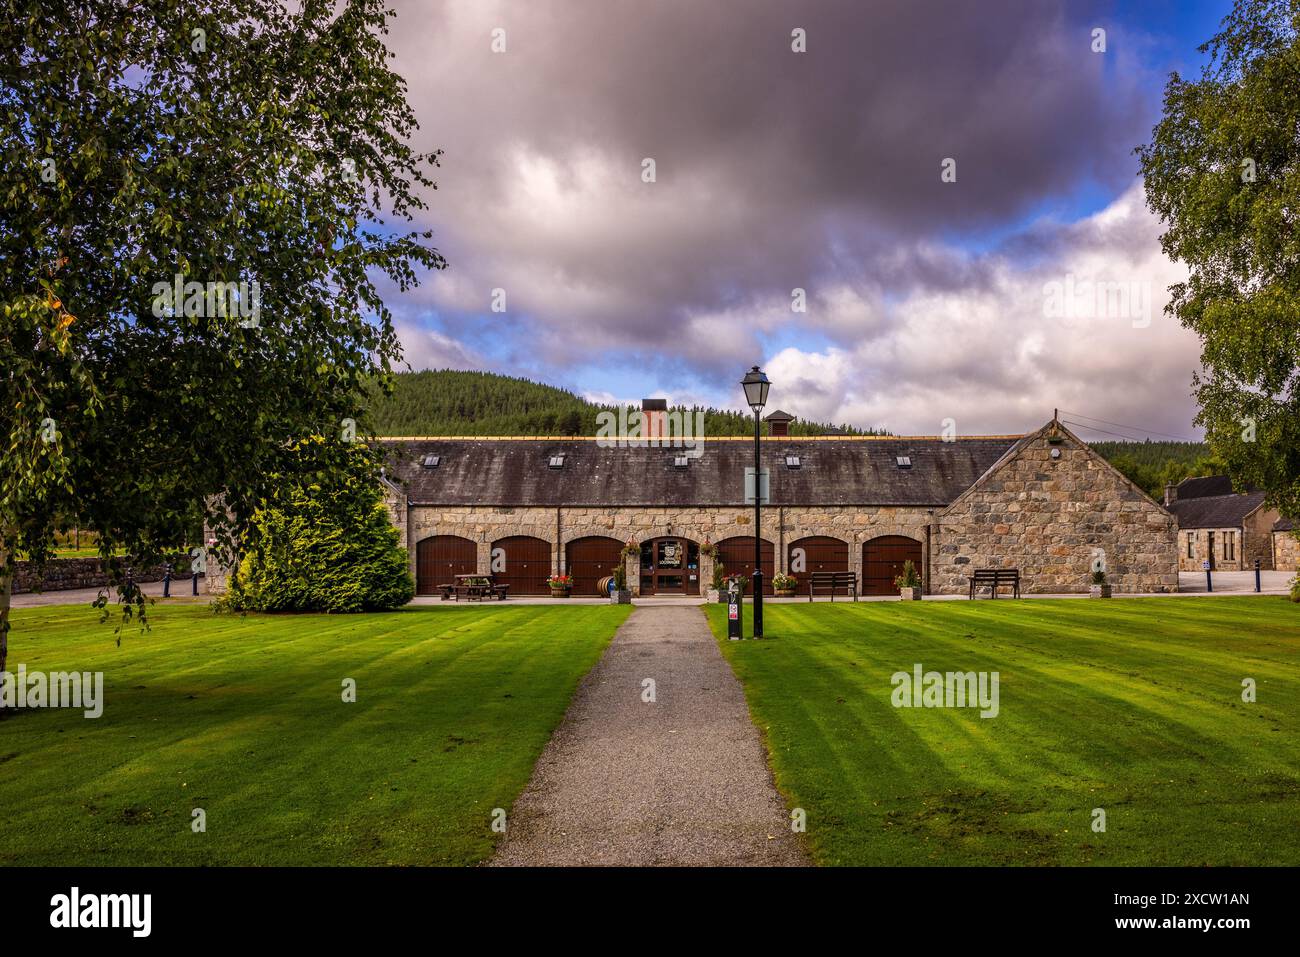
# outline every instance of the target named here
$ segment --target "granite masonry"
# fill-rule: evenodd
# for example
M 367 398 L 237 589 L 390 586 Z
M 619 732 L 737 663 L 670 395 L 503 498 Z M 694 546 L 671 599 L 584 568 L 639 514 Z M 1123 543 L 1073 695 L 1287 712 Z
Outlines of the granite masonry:
M 888 594 L 903 560 L 914 560 L 928 593 L 963 594 L 974 569 L 1019 568 L 1025 593 L 1088 592 L 1093 567 L 1103 567 L 1116 593 L 1168 592 L 1178 590 L 1177 520 L 1055 420 L 1029 435 L 952 438 L 765 435 L 762 444 L 763 467 L 771 473 L 770 503 L 763 508 L 764 572 L 784 571 L 804 580 L 810 569 L 855 571 L 865 593 Z M 754 511 L 744 503 L 743 475 L 753 456 L 752 439 L 707 439 L 698 457 L 663 447 L 610 448 L 588 438 L 392 438 L 385 496 L 423 594 L 458 572 L 514 576 L 515 593 L 544 593 L 546 575 L 572 571 L 579 580 L 575 593 L 594 593 L 598 577 L 622 562 L 633 592 L 704 595 L 716 561 L 728 556 L 728 571 L 748 574 L 752 569 Z

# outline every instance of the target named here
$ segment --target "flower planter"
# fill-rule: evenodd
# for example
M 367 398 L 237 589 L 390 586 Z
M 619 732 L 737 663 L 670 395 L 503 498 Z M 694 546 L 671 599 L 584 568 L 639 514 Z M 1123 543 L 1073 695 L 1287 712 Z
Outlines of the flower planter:
M 631 604 L 632 595 L 630 590 L 616 590 L 610 593 L 610 604 Z
M 1090 588 L 1090 598 L 1112 598 L 1111 584 L 1103 584 L 1101 585 L 1092 585 Z
M 561 589 L 553 588 L 550 591 L 552 598 L 569 598 L 571 593 L 569 589 L 559 588 Z
M 900 588 L 900 598 L 905 601 L 910 600 L 920 600 L 922 597 L 922 590 L 919 588 Z
M 718 589 L 710 588 L 706 590 L 706 603 L 719 603 L 723 599 L 721 598 L 722 592 Z
M 775 597 L 794 597 L 795 593 L 795 588 L 786 588 L 784 589 L 774 589 L 774 593 Z

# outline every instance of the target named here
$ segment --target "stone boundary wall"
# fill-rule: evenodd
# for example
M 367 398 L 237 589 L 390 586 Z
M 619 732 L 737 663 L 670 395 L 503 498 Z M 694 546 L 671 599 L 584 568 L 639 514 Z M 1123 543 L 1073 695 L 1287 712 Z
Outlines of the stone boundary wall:
M 67 558 L 51 560 L 45 564 L 43 575 L 38 575 L 32 563 L 24 561 L 17 562 L 12 592 L 16 594 L 29 593 L 35 591 L 56 591 L 104 587 L 110 583 L 110 576 L 99 558 Z M 162 564 L 134 571 L 134 579 L 140 583 L 161 581 L 165 575 Z M 189 581 L 189 557 L 179 555 L 174 561 L 174 565 L 180 572 L 173 571 L 173 582 Z
M 1282 531 L 1276 531 L 1272 533 L 1273 543 L 1273 560 L 1275 570 L 1295 572 L 1300 564 L 1300 541 L 1292 532 Z

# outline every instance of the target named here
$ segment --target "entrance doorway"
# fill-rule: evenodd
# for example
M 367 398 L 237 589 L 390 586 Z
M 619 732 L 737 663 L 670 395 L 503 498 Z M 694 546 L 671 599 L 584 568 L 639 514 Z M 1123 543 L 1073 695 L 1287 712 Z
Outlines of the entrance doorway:
M 698 594 L 700 586 L 699 577 L 699 548 L 697 543 L 683 538 L 666 537 L 644 541 L 641 546 L 641 595 L 674 594 Z

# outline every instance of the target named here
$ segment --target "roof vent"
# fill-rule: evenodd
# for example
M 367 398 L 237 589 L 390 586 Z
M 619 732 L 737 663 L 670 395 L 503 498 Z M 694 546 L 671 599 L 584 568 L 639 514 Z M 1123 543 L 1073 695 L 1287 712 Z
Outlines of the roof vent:
M 421 464 L 423 468 L 429 469 L 438 467 L 440 464 L 441 455 L 432 454 L 428 454 L 422 457 Z
M 912 463 L 910 455 L 900 455 L 896 457 L 896 463 L 898 468 L 903 469 L 909 469 L 912 467 Z
M 785 463 L 788 469 L 799 469 L 801 466 L 801 459 L 799 455 L 795 454 L 787 454 L 785 457 Z
M 548 467 L 552 469 L 559 469 L 563 468 L 565 456 L 564 453 L 558 453 L 550 456 L 548 464 Z

